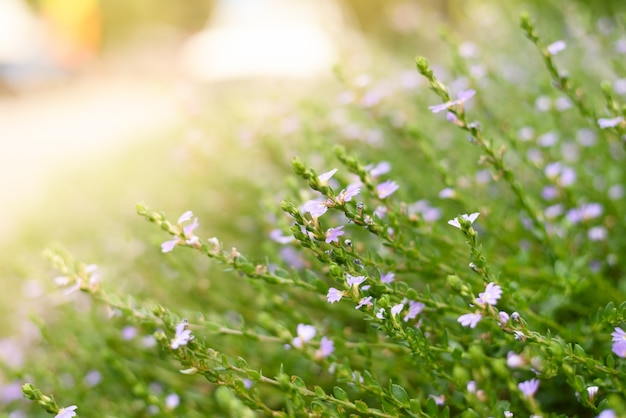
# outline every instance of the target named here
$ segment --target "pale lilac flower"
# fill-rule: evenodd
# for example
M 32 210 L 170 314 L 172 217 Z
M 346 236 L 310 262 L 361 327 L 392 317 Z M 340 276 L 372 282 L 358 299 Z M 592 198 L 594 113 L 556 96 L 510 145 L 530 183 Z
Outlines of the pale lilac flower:
M 597 120 L 599 127 L 602 129 L 610 128 L 615 127 L 624 121 L 623 116 L 618 116 L 620 117 L 612 118 L 601 118 Z
M 617 200 L 621 199 L 624 195 L 624 187 L 621 185 L 614 185 L 609 188 L 608 192 L 609 198 L 613 200 Z
M 526 363 L 525 359 L 521 356 L 512 351 L 508 351 L 507 356 L 506 362 L 508 367 L 513 368 L 518 368 L 523 367 Z
M 547 164 L 544 170 L 545 175 L 549 178 L 555 179 L 560 173 L 562 169 L 562 164 L 559 162 L 553 162 L 555 163 L 551 163 Z
M 453 113 L 449 111 L 446 115 L 446 120 L 451 123 L 455 124 L 459 123 L 459 120 L 457 116 Z
M 343 230 L 344 226 L 342 225 L 335 228 L 329 228 L 325 233 L 325 243 L 329 243 L 333 242 L 338 243 L 339 239 L 339 237 L 345 234 Z
M 589 229 L 587 233 L 589 240 L 594 241 L 601 241 L 606 239 L 608 234 L 606 228 L 602 226 L 597 226 Z
M 172 340 L 170 347 L 173 349 L 176 349 L 183 345 L 187 345 L 194 338 L 191 332 L 187 327 L 188 323 L 186 319 L 183 319 L 180 323 L 176 325 L 175 336 Z
M 292 341 L 292 345 L 297 348 L 302 348 L 304 344 L 308 342 L 315 336 L 316 332 L 316 328 L 312 325 L 298 324 L 297 329 L 297 335 Z
M 495 305 L 502 294 L 502 290 L 500 286 L 491 282 L 486 285 L 485 291 L 480 293 L 478 298 L 476 298 L 476 302 L 481 305 L 489 304 L 490 305 Z
M 425 307 L 423 303 L 415 301 L 409 301 L 409 311 L 403 318 L 405 322 L 407 322 L 411 319 L 414 319 L 418 314 L 422 312 Z
M 351 201 L 354 196 L 358 195 L 361 191 L 361 187 L 360 183 L 352 183 L 347 186 L 346 189 L 342 190 L 337 197 L 338 202 L 346 202 Z
M 279 229 L 275 229 L 271 231 L 270 232 L 269 237 L 274 241 L 281 244 L 287 244 L 292 242 L 296 240 L 295 239 L 294 237 L 290 235 L 283 235 L 281 230 Z
M 128 341 L 133 339 L 137 336 L 138 332 L 137 328 L 133 326 L 127 326 L 122 329 L 121 335 L 123 340 Z
M 566 48 L 566 44 L 563 40 L 559 40 L 547 46 L 547 51 L 552 55 L 554 55 L 562 51 Z
M 329 171 L 319 175 L 318 178 L 320 182 L 322 185 L 326 185 L 328 184 L 328 180 L 333 177 L 333 175 L 339 170 L 337 169 L 333 169 Z
M 318 218 L 324 214 L 328 209 L 327 203 L 325 197 L 320 199 L 312 200 L 306 202 L 302 207 L 302 213 L 310 213 L 312 218 Z
M 343 292 L 333 287 L 331 287 L 328 292 L 327 297 L 327 301 L 330 303 L 334 303 L 340 301 L 343 296 Z
M 387 173 L 391 170 L 391 165 L 388 161 L 384 161 L 379 163 L 375 166 L 370 166 L 364 167 L 369 170 L 371 176 L 374 178 Z
M 477 389 L 477 385 L 475 381 L 472 380 L 467 383 L 466 388 L 467 392 L 472 393 L 476 393 Z
M 172 251 L 177 244 L 178 244 L 178 238 L 177 238 L 162 243 L 161 246 L 162 252 L 165 253 Z
M 594 399 L 598 392 L 599 388 L 598 386 L 589 386 L 588 388 L 587 386 L 588 397 L 591 402 L 593 402 Z
M 482 319 L 482 315 L 478 313 L 468 313 L 470 314 L 465 314 L 460 316 L 457 320 L 461 325 L 465 327 L 469 326 L 471 328 L 475 328 L 478 322 Z
M 562 187 L 566 187 L 571 185 L 575 183 L 577 176 L 576 172 L 573 168 L 569 167 L 563 167 L 559 180 L 560 184 Z
M 613 333 L 611 333 L 613 343 L 614 342 L 626 341 L 626 332 L 619 327 L 615 327 Z
M 513 418 L 514 416 L 515 415 L 511 412 L 507 410 L 508 411 L 504 411 L 504 414 L 505 418 Z
M 542 191 L 542 197 L 546 200 L 551 200 L 555 199 L 558 195 L 558 188 L 554 186 L 546 186 Z
M 572 107 L 573 104 L 569 98 L 564 96 L 560 96 L 562 97 L 557 98 L 555 102 L 555 108 L 559 111 L 564 111 Z
M 374 215 L 380 219 L 382 219 L 386 214 L 388 210 L 386 206 L 382 206 L 382 205 L 376 208 L 374 212 Z
M 438 396 L 430 394 L 429 397 L 430 398 L 434 399 L 436 405 L 444 405 L 445 401 L 445 394 L 437 395 Z
M 537 138 L 537 144 L 545 148 L 554 146 L 558 141 L 559 137 L 557 133 L 553 131 L 550 131 L 542 135 Z
M 353 276 L 349 274 L 346 274 L 347 282 L 348 286 L 350 287 L 355 286 L 357 287 L 366 280 L 365 276 Z
M 598 418 L 617 418 L 617 416 L 614 411 L 610 409 L 605 409 L 607 410 L 603 410 L 597 417 Z
M 393 282 L 395 277 L 395 273 L 391 272 L 390 272 L 383 274 L 381 273 L 380 277 L 380 281 L 383 283 L 388 283 L 386 284 Z
M 561 204 L 557 204 L 550 206 L 545 209 L 544 212 L 546 219 L 553 219 L 562 214 L 564 209 L 563 205 Z
M 399 187 L 399 185 L 394 181 L 388 180 L 376 186 L 376 190 L 377 194 L 380 199 L 384 199 L 394 193 Z
M 92 370 L 86 374 L 84 378 L 85 383 L 90 387 L 93 387 L 99 384 L 102 378 L 102 377 L 101 373 L 97 370 Z
M 615 341 L 612 345 L 612 352 L 618 356 L 622 358 L 626 358 L 626 341 Z
M 180 402 L 180 399 L 178 395 L 174 393 L 167 395 L 165 399 L 165 405 L 168 410 L 172 410 L 179 406 Z
M 380 320 L 384 319 L 384 315 L 385 311 L 384 308 L 380 308 L 378 312 L 376 314 L 376 318 L 380 319 Z
M 476 220 L 480 213 L 476 212 L 469 215 L 467 214 L 460 215 L 460 218 L 473 224 L 474 221 Z M 459 217 L 458 216 L 452 220 L 448 220 L 448 224 L 457 228 L 461 229 L 461 225 L 459 221 Z
M 539 388 L 540 382 L 538 379 L 530 379 L 530 380 L 522 382 L 518 384 L 518 387 L 524 396 L 528 398 L 532 398 Z
M 392 316 L 396 316 L 397 315 L 403 310 L 404 306 L 403 304 L 397 304 L 393 306 L 390 311 Z
M 185 242 L 190 245 L 198 242 L 199 238 L 191 233 L 199 226 L 198 219 L 199 218 L 195 218 L 192 224 L 188 225 L 182 227 L 182 232 Z M 162 252 L 165 253 L 172 251 L 176 245 L 182 243 L 181 238 L 178 237 L 171 240 L 162 243 L 161 246 Z M 178 220 L 178 226 L 181 227 L 183 223 L 189 221 L 193 217 L 193 213 L 191 211 L 187 211 L 181 215 Z
M 359 303 L 355 308 L 355 309 L 359 309 L 363 306 L 371 306 L 372 304 L 371 299 L 372 301 L 372 296 L 369 296 L 362 298 Z
M 445 188 L 439 192 L 438 197 L 442 199 L 452 199 L 456 197 L 456 193 L 454 189 L 447 187 L 449 188 Z
M 334 352 L 334 342 L 325 336 L 321 338 L 319 349 L 315 352 L 315 357 L 319 359 L 328 357 L 329 356 Z
M 185 222 L 190 220 L 193 216 L 193 215 L 192 211 L 186 211 L 180 216 L 177 223 L 180 225 L 181 224 Z
M 500 311 L 498 315 L 499 316 L 499 320 L 501 325 L 505 325 L 508 323 L 510 316 L 509 318 L 509 314 L 503 311 Z
M 55 417 L 56 418 L 71 418 L 76 416 L 76 412 L 74 411 L 78 408 L 77 407 L 76 405 L 72 405 L 64 408 L 61 408 Z
M 465 102 L 470 99 L 475 95 L 476 91 L 472 89 L 468 90 L 464 90 L 459 92 L 457 100 L 451 101 L 441 104 L 437 105 L 429 106 L 429 108 L 433 113 L 437 113 L 450 108 L 455 105 L 461 105 Z

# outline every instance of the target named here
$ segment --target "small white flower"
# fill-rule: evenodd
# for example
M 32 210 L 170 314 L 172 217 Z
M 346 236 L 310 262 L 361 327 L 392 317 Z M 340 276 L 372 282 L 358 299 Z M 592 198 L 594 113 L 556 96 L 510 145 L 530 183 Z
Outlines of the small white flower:
M 554 55 L 562 51 L 566 48 L 566 44 L 563 40 L 559 40 L 547 46 L 547 48 L 548 52 L 552 55 Z
M 55 417 L 56 418 L 68 418 L 75 417 L 77 412 L 73 412 L 77 409 L 77 405 L 73 405 L 63 408 L 61 408 Z
M 473 224 L 475 220 L 476 220 L 480 213 L 476 211 L 476 213 L 469 214 L 465 214 L 458 216 L 452 220 L 448 220 L 448 224 L 455 227 L 459 229 L 461 229 L 461 225 L 459 219 L 460 218 Z

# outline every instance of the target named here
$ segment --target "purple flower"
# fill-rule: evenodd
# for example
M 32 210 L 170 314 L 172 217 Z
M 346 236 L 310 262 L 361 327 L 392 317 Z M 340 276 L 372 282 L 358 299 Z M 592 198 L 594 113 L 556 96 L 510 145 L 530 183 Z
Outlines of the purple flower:
M 500 311 L 498 315 L 499 316 L 499 320 L 501 325 L 506 325 L 509 320 L 509 314 L 503 311 Z
M 388 180 L 376 186 L 376 190 L 377 194 L 380 199 L 384 199 L 394 193 L 399 187 L 399 185 L 394 181 Z
M 328 209 L 326 199 L 322 198 L 321 199 L 311 200 L 306 202 L 302 207 L 302 212 L 305 213 L 309 212 L 312 218 L 318 218 L 324 214 Z
M 312 325 L 298 324 L 297 329 L 297 335 L 292 341 L 292 345 L 297 348 L 302 348 L 304 344 L 308 342 L 315 336 L 316 332 L 316 328 Z
M 340 301 L 343 296 L 343 292 L 333 287 L 331 287 L 328 292 L 327 297 L 327 301 L 330 303 L 334 303 Z
M 270 232 L 269 237 L 274 241 L 281 244 L 287 244 L 292 242 L 296 239 L 292 236 L 288 235 L 283 235 L 281 230 L 279 229 L 275 229 Z
M 525 359 L 521 356 L 512 351 L 508 351 L 507 356 L 506 362 L 508 367 L 513 368 L 518 368 L 523 367 L 526 363 Z
M 355 285 L 358 287 L 358 286 L 366 280 L 365 276 L 353 276 L 349 274 L 346 274 L 347 282 L 348 286 L 351 287 Z
M 431 393 L 428 397 L 433 399 L 434 400 L 436 405 L 444 405 L 445 403 L 445 396 L 444 394 L 438 395 L 437 396 L 432 394 Z
M 318 176 L 319 181 L 324 185 L 326 185 L 328 182 L 338 170 L 337 169 L 333 169 L 329 171 L 322 174 Z
M 325 242 L 328 243 L 334 242 L 338 243 L 339 237 L 345 234 L 343 230 L 344 226 L 343 225 L 335 228 L 330 228 L 326 231 L 325 236 L 326 237 Z
M 616 126 L 623 122 L 623 117 L 619 116 L 620 117 L 612 118 L 601 118 L 597 120 L 598 124 L 601 129 L 611 128 Z
M 587 233 L 589 240 L 594 241 L 601 241 L 606 239 L 607 235 L 607 231 L 605 227 L 601 226 L 597 226 L 589 229 Z
M 619 327 L 615 327 L 613 333 L 611 333 L 612 339 L 613 342 L 626 341 L 626 332 Z
M 372 304 L 371 299 L 372 301 L 372 296 L 369 296 L 362 298 L 359 303 L 355 308 L 355 309 L 359 309 L 363 306 L 371 306 Z
M 414 319 L 418 314 L 422 312 L 425 307 L 423 303 L 415 301 L 409 301 L 409 311 L 403 318 L 405 322 L 407 322 L 411 319 Z
M 352 183 L 347 186 L 346 189 L 342 190 L 337 197 L 338 202 L 346 202 L 351 201 L 352 198 L 357 195 L 361 192 L 361 187 L 360 183 Z
M 389 272 L 384 274 L 381 273 L 380 277 L 380 281 L 383 283 L 390 283 L 394 281 L 395 275 L 393 272 Z
M 176 349 L 183 345 L 187 345 L 195 337 L 191 334 L 191 330 L 187 329 L 188 322 L 184 318 L 180 323 L 176 325 L 175 336 L 172 340 L 170 347 L 173 349 Z
M 471 225 L 476 220 L 480 213 L 476 212 L 469 215 L 467 214 L 460 215 L 461 220 L 469 221 Z M 461 225 L 459 221 L 459 216 L 458 216 L 452 220 L 448 220 L 448 224 L 457 228 L 461 229 Z
M 162 243 L 161 246 L 162 252 L 165 253 L 172 251 L 174 248 L 178 243 L 178 238 L 177 238 Z
M 566 44 L 563 40 L 559 40 L 547 46 L 547 51 L 552 55 L 554 55 L 562 51 L 566 48 Z
M 471 328 L 475 328 L 478 322 L 482 319 L 482 315 L 478 313 L 468 313 L 470 314 L 465 314 L 460 316 L 457 320 L 461 325 L 465 327 L 469 326 Z
M 319 349 L 315 352 L 315 357 L 319 359 L 321 358 L 325 358 L 331 355 L 334 351 L 334 342 L 325 336 L 321 338 Z
M 598 418 L 617 418 L 617 416 L 614 411 L 610 409 L 605 409 L 607 410 L 603 410 L 597 417 Z
M 518 387 L 522 393 L 524 397 L 530 398 L 534 396 L 534 395 L 537 391 L 539 387 L 540 381 L 536 379 L 530 379 L 532 380 L 525 381 L 518 384 Z
M 621 340 L 623 341 L 615 341 L 612 345 L 612 349 L 613 353 L 622 358 L 626 358 L 626 341 Z
M 384 316 L 385 312 L 384 308 L 380 308 L 378 312 L 376 314 L 376 318 L 380 319 L 380 320 L 384 319 Z
M 384 174 L 388 173 L 391 169 L 391 164 L 388 162 L 384 161 L 377 164 L 377 165 L 370 168 L 370 166 L 366 167 L 370 172 L 370 175 L 375 178 L 383 174 Z
M 68 407 L 62 408 L 60 409 L 55 417 L 56 418 L 68 418 L 75 417 L 77 412 L 73 412 L 77 409 L 77 405 L 68 406 Z
M 192 245 L 200 240 L 198 237 L 191 233 L 199 226 L 198 219 L 199 218 L 195 218 L 192 224 L 186 226 L 182 226 L 182 224 L 188 221 L 193 217 L 193 213 L 191 211 L 187 211 L 181 215 L 178 220 L 178 225 L 180 229 L 182 227 L 182 233 L 184 240 L 187 244 Z M 176 238 L 162 243 L 161 246 L 162 252 L 165 253 L 172 251 L 177 244 L 184 243 L 180 238 Z
M 396 316 L 397 315 L 403 310 L 404 306 L 403 304 L 397 304 L 393 306 L 390 311 L 392 316 Z
M 485 287 L 485 292 L 479 293 L 479 297 L 476 298 L 476 302 L 481 305 L 489 304 L 490 305 L 495 305 L 502 294 L 502 290 L 500 286 L 491 282 Z
M 429 106 L 429 108 L 433 113 L 437 113 L 444 110 L 448 109 L 454 105 L 460 104 L 461 105 L 466 101 L 472 98 L 476 94 L 475 90 L 469 89 L 471 90 L 467 90 L 459 92 L 457 100 L 447 102 L 439 105 Z

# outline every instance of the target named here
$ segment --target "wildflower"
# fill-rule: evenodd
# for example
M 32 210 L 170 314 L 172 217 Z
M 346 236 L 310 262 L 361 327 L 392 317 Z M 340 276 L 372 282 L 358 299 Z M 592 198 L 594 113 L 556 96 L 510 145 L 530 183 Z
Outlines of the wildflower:
M 594 241 L 601 241 L 606 239 L 607 235 L 607 229 L 602 226 L 597 226 L 589 229 L 587 233 L 589 240 Z
M 352 198 L 360 193 L 361 189 L 361 188 L 359 183 L 351 183 L 353 184 L 349 184 L 346 188 L 341 191 L 337 197 L 337 199 L 340 203 L 344 203 L 352 200 Z
M 551 55 L 555 55 L 560 52 L 564 50 L 566 48 L 566 44 L 563 40 L 559 40 L 547 46 L 547 50 Z
M 353 276 L 349 274 L 346 274 L 347 282 L 348 286 L 353 287 L 351 286 L 355 286 L 357 287 L 366 280 L 365 276 Z
M 508 351 L 507 356 L 506 362 L 508 367 L 513 368 L 518 368 L 523 367 L 526 363 L 525 359 L 521 356 L 512 351 Z
M 445 395 L 443 394 L 436 396 L 431 394 L 430 393 L 429 398 L 431 398 L 435 401 L 436 405 L 443 405 L 445 402 Z
M 617 355 L 617 356 L 622 358 L 626 358 L 626 341 L 621 340 L 623 341 L 617 341 L 613 342 L 612 347 L 612 352 Z
M 454 189 L 447 187 L 449 188 L 445 188 L 439 192 L 438 197 L 442 199 L 452 199 L 456 197 L 456 193 Z
M 478 322 L 482 319 L 482 315 L 478 313 L 468 313 L 470 314 L 465 314 L 460 316 L 457 320 L 461 325 L 465 327 L 469 326 L 471 328 L 475 328 Z
M 514 338 L 519 341 L 525 341 L 527 337 L 526 336 L 523 332 L 515 330 L 514 332 L 513 330 L 514 336 Z
M 316 332 L 316 328 L 312 325 L 298 324 L 297 329 L 297 335 L 292 341 L 292 345 L 297 348 L 302 348 L 304 344 L 308 342 L 315 336 Z
M 501 311 L 498 313 L 500 324 L 502 325 L 506 325 L 510 318 L 508 313 L 504 312 L 505 311 Z
M 381 273 L 380 277 L 380 281 L 383 283 L 390 283 L 394 281 L 395 275 L 393 272 L 389 272 L 384 274 Z
M 180 402 L 180 399 L 178 395 L 174 393 L 167 395 L 165 399 L 165 405 L 168 410 L 172 410 L 179 406 Z
M 589 386 L 588 388 L 587 386 L 588 397 L 590 402 L 593 402 L 597 393 L 599 389 L 598 386 Z
M 455 105 L 462 105 L 466 101 L 472 98 L 475 95 L 476 91 L 471 89 L 469 90 L 459 92 L 457 100 L 447 102 L 439 105 L 429 106 L 429 108 L 433 113 L 437 113 L 444 110 L 448 109 Z
M 599 127 L 602 129 L 610 128 L 615 127 L 624 121 L 623 117 L 619 116 L 620 117 L 612 118 L 601 118 L 597 120 Z
M 333 175 L 339 170 L 337 169 L 333 169 L 320 175 L 318 177 L 319 180 L 322 185 L 326 185 L 328 184 L 328 180 L 333 177 Z
M 371 306 L 372 304 L 371 299 L 372 301 L 372 296 L 368 296 L 363 298 L 359 301 L 359 303 L 355 308 L 355 309 L 359 309 L 363 306 Z
M 339 237 L 345 234 L 343 230 L 344 226 L 343 225 L 335 228 L 329 228 L 325 233 L 325 238 L 326 236 L 325 242 L 328 243 L 334 242 L 338 243 Z
M 376 186 L 376 190 L 377 194 L 380 199 L 384 199 L 394 193 L 399 187 L 399 185 L 394 181 L 388 180 Z
M 384 319 L 384 315 L 385 311 L 384 308 L 380 308 L 378 312 L 376 314 L 376 318 L 380 319 L 380 320 Z
M 175 337 L 173 338 L 170 346 L 172 349 L 176 349 L 183 345 L 187 345 L 195 337 L 191 334 L 191 330 L 187 329 L 188 322 L 184 318 L 176 327 L 175 333 Z
M 613 333 L 611 333 L 613 343 L 614 342 L 626 341 L 626 332 L 619 327 L 615 327 Z
M 408 322 L 410 319 L 414 319 L 418 314 L 422 312 L 425 307 L 424 303 L 413 301 L 409 301 L 409 311 L 403 318 L 405 322 Z
M 504 411 L 504 414 L 505 418 L 513 418 L 514 414 L 511 412 L 507 410 L 508 411 Z
M 603 208 L 601 204 L 597 203 L 591 203 L 587 204 L 584 204 L 577 208 L 572 209 L 567 212 L 566 216 L 569 221 L 574 224 L 591 219 L 599 217 L 603 212 Z
M 324 214 L 328 209 L 326 199 L 322 198 L 321 199 L 311 200 L 306 202 L 302 207 L 302 212 L 305 213 L 309 212 L 312 218 L 318 218 Z
M 287 244 L 292 242 L 296 239 L 293 236 L 289 235 L 283 235 L 281 230 L 279 229 L 275 229 L 270 232 L 269 237 L 274 241 L 281 244 Z
M 182 227 L 182 233 L 183 237 L 177 237 L 171 240 L 162 243 L 161 248 L 163 253 L 171 252 L 174 248 L 174 247 L 182 242 L 186 242 L 187 244 L 192 245 L 198 242 L 199 238 L 191 233 L 199 226 L 198 219 L 199 218 L 195 218 L 192 224 Z M 191 211 L 187 211 L 181 215 L 178 220 L 178 224 L 179 228 L 183 225 L 182 224 L 188 221 L 193 217 L 193 213 Z
M 530 379 L 532 380 L 525 381 L 518 384 L 518 387 L 522 393 L 524 397 L 531 398 L 532 398 L 537 391 L 539 387 L 540 381 L 536 379 Z
M 403 310 L 404 306 L 403 304 L 397 304 L 392 307 L 390 311 L 392 316 L 396 316 L 397 315 Z
M 374 212 L 374 215 L 380 219 L 384 218 L 388 210 L 387 207 L 381 205 L 376 208 Z
M 64 408 L 61 408 L 55 417 L 56 418 L 69 418 L 77 416 L 75 411 L 78 407 L 76 405 L 72 405 Z
M 597 417 L 598 418 L 617 418 L 617 417 L 614 411 L 610 409 L 605 409 L 607 410 L 603 410 Z
M 491 305 L 495 305 L 502 294 L 502 290 L 500 286 L 491 282 L 486 285 L 485 292 L 479 293 L 479 297 L 476 298 L 476 302 L 481 305 L 485 305 L 487 304 Z
M 463 220 L 468 221 L 471 225 L 476 220 L 480 213 L 476 212 L 469 215 L 465 214 L 458 216 L 452 220 L 449 220 L 448 223 L 450 225 L 460 229 L 462 228 L 458 218 L 460 218 Z
M 334 342 L 325 336 L 324 335 L 321 340 L 319 349 L 315 352 L 315 357 L 319 359 L 328 357 L 329 356 L 334 352 Z
M 386 161 L 382 161 L 375 166 L 371 165 L 366 166 L 365 169 L 369 171 L 371 176 L 374 178 L 387 173 L 391 170 L 391 165 L 390 163 Z
M 343 292 L 333 287 L 331 287 L 328 292 L 327 297 L 327 301 L 330 303 L 334 303 L 340 301 L 343 296 Z

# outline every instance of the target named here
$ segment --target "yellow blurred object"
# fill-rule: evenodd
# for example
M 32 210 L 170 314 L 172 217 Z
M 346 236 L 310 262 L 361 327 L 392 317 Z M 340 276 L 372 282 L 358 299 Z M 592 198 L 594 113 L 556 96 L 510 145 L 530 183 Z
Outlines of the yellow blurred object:
M 48 29 L 48 39 L 52 56 L 56 63 L 68 70 L 76 70 L 88 63 L 98 51 L 101 43 L 101 18 L 98 0 L 41 0 L 41 12 Z

